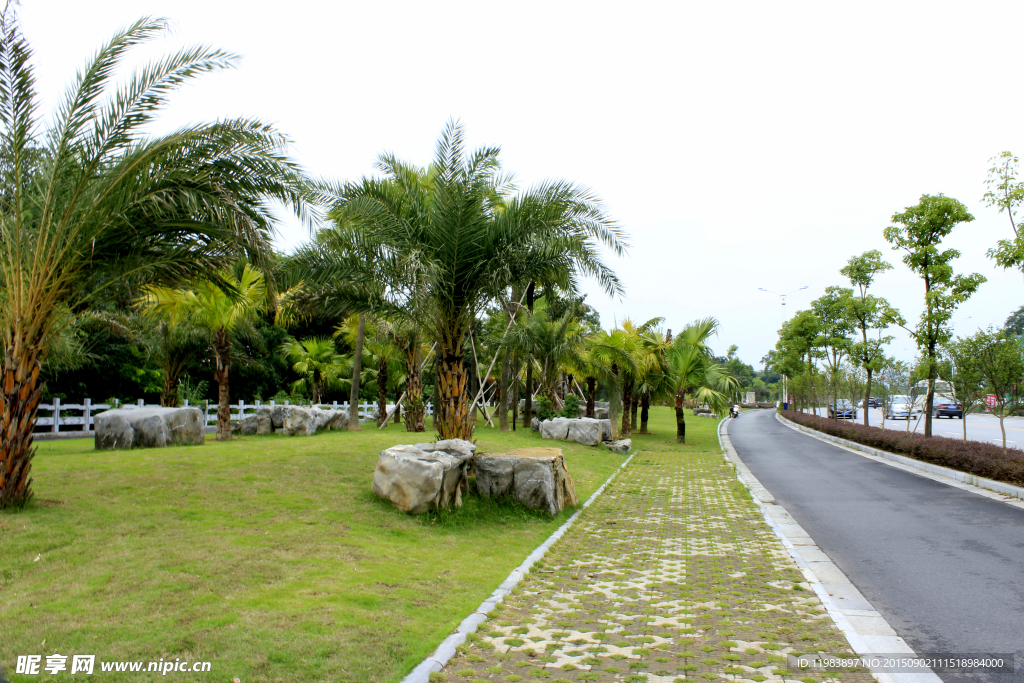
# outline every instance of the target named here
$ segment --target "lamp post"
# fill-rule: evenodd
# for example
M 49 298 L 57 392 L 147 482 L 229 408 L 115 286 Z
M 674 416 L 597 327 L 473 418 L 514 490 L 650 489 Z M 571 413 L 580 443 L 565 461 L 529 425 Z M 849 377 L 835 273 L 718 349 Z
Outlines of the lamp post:
M 803 286 L 786 293 L 781 293 L 761 287 L 758 288 L 759 291 L 775 294 L 780 296 L 782 311 L 782 322 L 784 323 L 786 319 L 786 309 L 785 309 L 787 297 L 796 292 L 808 289 L 810 286 Z M 783 394 L 784 402 L 788 402 L 788 377 L 783 373 Z

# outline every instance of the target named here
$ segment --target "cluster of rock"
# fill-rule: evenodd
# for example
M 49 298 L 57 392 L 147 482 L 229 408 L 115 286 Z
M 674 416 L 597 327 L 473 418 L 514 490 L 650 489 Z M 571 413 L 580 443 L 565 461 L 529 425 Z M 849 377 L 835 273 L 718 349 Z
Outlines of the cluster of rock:
M 126 406 L 121 408 L 107 410 L 95 416 L 95 448 L 100 449 L 122 449 L 202 444 L 205 438 L 205 417 L 203 411 L 194 407 L 171 408 Z
M 293 436 L 310 436 L 321 430 L 339 429 L 343 430 L 348 428 L 349 417 L 347 412 L 333 409 L 324 410 L 314 406 L 274 405 L 276 406 L 261 406 L 254 415 L 244 416 L 232 425 L 232 430 L 243 435 L 256 435 L 285 434 Z
M 468 441 L 451 439 L 436 442 L 394 446 L 380 452 L 371 487 L 374 494 L 390 501 L 403 511 L 416 513 L 462 506 L 462 493 L 468 490 L 468 478 L 471 467 L 475 473 L 477 492 L 484 497 L 513 497 L 528 508 L 545 510 L 554 515 L 565 507 L 579 505 L 573 481 L 567 470 L 561 450 L 556 448 L 533 448 L 513 450 L 508 453 L 476 454 L 476 446 Z
M 541 433 L 542 438 L 556 440 L 569 441 L 591 446 L 602 444 L 614 452 L 623 453 L 628 453 L 631 447 L 631 439 L 612 440 L 613 434 L 612 425 L 609 419 L 558 417 L 539 422 L 535 419 L 535 430 Z

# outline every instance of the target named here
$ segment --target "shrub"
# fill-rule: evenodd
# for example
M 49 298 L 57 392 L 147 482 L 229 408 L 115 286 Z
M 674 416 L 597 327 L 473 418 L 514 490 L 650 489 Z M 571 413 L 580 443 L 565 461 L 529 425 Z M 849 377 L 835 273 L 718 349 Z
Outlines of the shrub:
M 534 401 L 536 408 L 536 416 L 539 421 L 544 421 L 552 418 L 558 416 L 551 401 L 545 397 L 537 397 Z
M 969 441 L 937 436 L 928 437 L 918 434 L 842 422 L 795 411 L 781 411 L 782 416 L 803 426 L 837 437 L 871 447 L 979 476 L 1024 487 L 1024 451 L 1017 449 L 1008 449 L 1007 455 L 1003 454 L 1001 446 L 977 441 Z
M 570 418 L 577 418 L 579 415 L 580 400 L 578 396 L 571 394 L 565 397 L 565 404 L 561 414 L 565 417 Z

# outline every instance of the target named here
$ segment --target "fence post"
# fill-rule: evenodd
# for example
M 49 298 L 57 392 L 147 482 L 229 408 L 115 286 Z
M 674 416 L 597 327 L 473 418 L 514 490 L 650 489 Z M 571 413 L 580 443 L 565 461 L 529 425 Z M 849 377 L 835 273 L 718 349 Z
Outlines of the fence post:
M 244 414 L 244 400 L 239 400 L 238 405 L 238 417 L 239 421 L 241 420 Z
M 137 406 L 140 407 L 145 407 L 144 399 L 138 399 L 137 402 Z
M 185 398 L 187 399 L 184 399 L 184 407 L 189 407 L 189 399 Z
M 59 431 L 60 403 L 60 399 L 55 397 L 53 400 L 53 406 L 52 417 L 53 421 L 51 429 L 52 433 L 58 433 Z
M 84 418 L 83 431 L 87 432 L 91 430 L 91 398 L 84 398 Z
M 286 406 L 290 405 L 290 401 L 289 400 L 285 400 L 285 406 Z

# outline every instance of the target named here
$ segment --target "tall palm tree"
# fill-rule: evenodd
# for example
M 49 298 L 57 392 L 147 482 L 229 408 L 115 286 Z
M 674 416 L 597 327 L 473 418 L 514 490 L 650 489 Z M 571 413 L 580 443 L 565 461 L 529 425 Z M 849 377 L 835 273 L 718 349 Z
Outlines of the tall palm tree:
M 722 414 L 728 409 L 729 396 L 740 389 L 741 383 L 722 367 L 714 362 L 714 355 L 706 341 L 717 332 L 719 323 L 716 319 L 709 317 L 690 324 L 676 337 L 667 353 L 667 361 L 671 370 L 670 379 L 674 391 L 677 428 L 677 443 L 685 444 L 685 425 L 684 402 L 687 395 L 692 393 L 697 404 L 710 405 L 715 412 Z
M 31 496 L 29 481 L 33 427 L 42 390 L 38 375 L 60 306 L 78 309 L 119 283 L 174 282 L 224 267 L 242 251 L 257 262 L 266 256 L 273 219 L 268 197 L 293 205 L 304 219 L 307 195 L 298 169 L 285 155 L 286 139 L 265 123 L 251 119 L 230 119 L 185 127 L 162 137 L 148 133 L 171 93 L 196 76 L 235 65 L 236 56 L 203 46 L 186 48 L 139 69 L 119 88 L 114 81 L 118 67 L 130 49 L 163 33 L 163 20 L 144 18 L 115 34 L 84 67 L 51 117 L 39 114 L 31 52 L 10 2 L 0 14 L 0 205 L 0 343 L 2 354 L 0 405 L 0 507 L 23 504 Z
M 648 329 L 640 335 L 643 350 L 641 368 L 636 385 L 636 392 L 640 400 L 640 434 L 648 434 L 648 421 L 651 401 L 672 396 L 672 385 L 670 380 L 671 370 L 668 364 L 667 353 L 672 344 L 671 332 L 663 334 L 660 329 Z
M 567 366 L 578 363 L 584 336 L 582 331 L 576 320 L 576 311 L 569 310 L 559 318 L 550 321 L 545 311 L 541 311 L 528 318 L 524 324 L 511 327 L 502 340 L 504 346 L 508 349 L 522 353 L 530 362 L 535 361 L 540 365 L 540 391 L 551 403 L 556 403 L 556 388 L 563 370 Z M 527 385 L 527 395 L 531 389 Z
M 511 180 L 500 172 L 499 149 L 494 146 L 467 153 L 461 126 L 449 122 L 438 143 L 435 160 L 428 170 L 416 167 L 387 154 L 380 157 L 376 166 L 384 178 L 367 178 L 324 193 L 334 200 L 332 238 L 310 248 L 305 260 L 327 267 L 310 268 L 336 284 L 325 296 L 345 307 L 409 316 L 436 344 L 437 384 L 435 395 L 435 422 L 442 438 L 471 438 L 473 425 L 470 417 L 469 376 L 464 357 L 464 340 L 479 312 L 514 284 L 524 281 L 536 269 L 563 273 L 566 284 L 574 288 L 580 275 L 594 276 L 610 295 L 622 293 L 620 282 L 600 258 L 600 244 L 621 255 L 625 248 L 621 229 L 605 215 L 596 197 L 588 191 L 565 181 L 550 181 L 516 195 Z M 372 289 L 347 283 L 374 282 Z
M 351 369 L 351 363 L 337 352 L 334 341 L 327 337 L 319 336 L 299 341 L 292 339 L 281 345 L 279 352 L 286 356 L 292 363 L 292 370 L 303 377 L 292 385 L 293 390 L 301 391 L 310 390 L 313 405 L 321 403 L 322 395 L 329 387 L 340 385 Z
M 652 318 L 639 326 L 628 318 L 624 319 L 621 325 L 622 332 L 629 340 L 629 344 L 636 361 L 635 368 L 623 373 L 623 385 L 622 398 L 623 402 L 622 433 L 626 437 L 631 436 L 632 429 L 636 427 L 640 394 L 637 385 L 642 383 L 646 373 L 651 370 L 651 365 L 656 361 L 652 357 L 649 336 L 652 332 L 665 318 Z
M 214 380 L 218 383 L 218 417 L 217 440 L 231 440 L 229 379 L 233 336 L 240 331 L 256 334 L 252 329 L 252 319 L 265 309 L 267 304 L 267 291 L 262 273 L 246 262 L 237 278 L 231 271 L 223 271 L 216 282 L 205 279 L 195 280 L 190 289 L 153 286 L 148 288 L 139 304 L 173 324 L 188 324 L 208 331 L 215 364 Z

